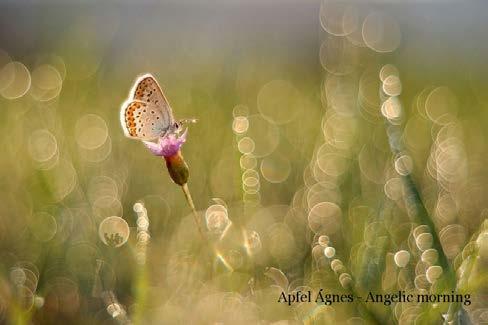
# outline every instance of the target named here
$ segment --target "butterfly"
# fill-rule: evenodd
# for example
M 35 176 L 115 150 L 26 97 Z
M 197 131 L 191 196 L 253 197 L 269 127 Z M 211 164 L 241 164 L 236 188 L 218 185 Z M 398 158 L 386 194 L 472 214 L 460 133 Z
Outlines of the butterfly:
M 120 121 L 125 135 L 130 138 L 147 141 L 156 139 L 171 134 L 179 133 L 183 124 L 188 123 L 193 123 L 197 120 L 191 119 L 186 119 L 175 121 L 171 107 L 155 78 L 150 74 L 146 74 L 141 76 L 136 80 L 127 100 L 122 104 L 120 112 Z

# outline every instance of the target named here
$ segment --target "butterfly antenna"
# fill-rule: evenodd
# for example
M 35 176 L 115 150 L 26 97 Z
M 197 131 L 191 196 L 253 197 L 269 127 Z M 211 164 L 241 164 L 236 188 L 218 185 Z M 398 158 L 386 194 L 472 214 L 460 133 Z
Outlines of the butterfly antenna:
M 188 124 L 192 124 L 197 123 L 198 120 L 193 118 L 189 118 L 191 119 L 183 119 L 179 120 L 179 122 L 181 125 Z

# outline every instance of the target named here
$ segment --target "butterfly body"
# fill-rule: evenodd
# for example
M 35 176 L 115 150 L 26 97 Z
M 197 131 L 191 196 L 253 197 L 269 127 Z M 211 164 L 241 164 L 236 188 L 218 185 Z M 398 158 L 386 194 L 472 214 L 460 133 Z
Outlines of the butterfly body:
M 175 122 L 173 115 L 172 110 L 168 102 L 156 80 L 151 74 L 145 74 L 137 79 L 130 93 L 128 100 L 123 103 L 120 112 L 120 120 L 125 135 L 130 138 L 141 140 L 152 140 L 163 137 L 167 134 L 178 132 L 180 122 Z

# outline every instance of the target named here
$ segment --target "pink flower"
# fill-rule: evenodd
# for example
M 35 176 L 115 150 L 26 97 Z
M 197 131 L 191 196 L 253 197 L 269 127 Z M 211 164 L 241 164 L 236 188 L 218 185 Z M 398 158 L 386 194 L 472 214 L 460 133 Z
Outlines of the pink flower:
M 187 129 L 179 136 L 175 133 L 171 133 L 159 138 L 157 143 L 152 142 L 148 141 L 143 141 L 144 144 L 154 155 L 158 156 L 169 157 L 173 156 L 178 153 L 183 144 L 185 143 L 187 134 Z
M 143 141 L 144 145 L 155 155 L 164 157 L 169 174 L 173 181 L 180 186 L 186 185 L 189 175 L 189 170 L 180 150 L 183 144 L 185 143 L 187 134 L 187 129 L 180 135 L 172 132 L 159 138 L 157 143 L 147 141 Z

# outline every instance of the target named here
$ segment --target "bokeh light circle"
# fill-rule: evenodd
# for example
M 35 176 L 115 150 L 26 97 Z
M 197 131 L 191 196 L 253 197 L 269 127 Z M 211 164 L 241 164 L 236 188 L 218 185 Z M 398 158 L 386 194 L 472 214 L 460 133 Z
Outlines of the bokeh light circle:
M 47 101 L 52 99 L 59 95 L 60 91 L 61 91 L 63 79 L 60 73 L 54 66 L 47 64 L 42 64 L 34 69 L 32 73 L 32 84 L 31 88 L 30 93 L 34 98 L 40 101 Z
M 330 202 L 321 202 L 314 205 L 311 209 L 309 213 L 308 218 L 309 227 L 316 233 L 321 233 L 331 235 L 336 233 L 340 229 L 342 220 L 342 212 L 340 208 L 337 204 Z
M 58 147 L 56 139 L 52 133 L 45 129 L 41 129 L 35 131 L 30 134 L 28 141 L 28 150 L 30 155 L 32 159 L 38 162 L 45 162 L 52 158 L 56 154 Z
M 119 247 L 125 244 L 129 238 L 130 230 L 128 225 L 126 221 L 122 218 L 116 216 L 112 216 L 104 219 L 99 226 L 99 236 L 103 243 L 108 246 L 115 247 Z
M 268 182 L 273 183 L 281 183 L 287 179 L 291 171 L 291 165 L 289 160 L 285 156 L 278 154 L 273 154 L 266 157 L 261 161 L 260 169 L 263 176 Z
M 362 33 L 365 44 L 374 51 L 382 53 L 391 52 L 398 48 L 401 42 L 401 32 L 398 23 L 391 17 L 383 13 L 373 12 L 367 16 L 363 23 L 362 29 Z
M 95 149 L 100 147 L 106 142 L 108 135 L 108 128 L 106 123 L 104 119 L 97 115 L 93 114 L 87 114 L 82 117 L 76 122 L 75 129 L 75 134 L 76 140 L 79 146 L 84 149 Z
M 27 93 L 31 85 L 31 76 L 29 71 L 27 67 L 23 64 L 19 62 L 10 62 L 3 67 L 0 71 L 0 95 L 7 99 L 16 99 L 21 97 Z

